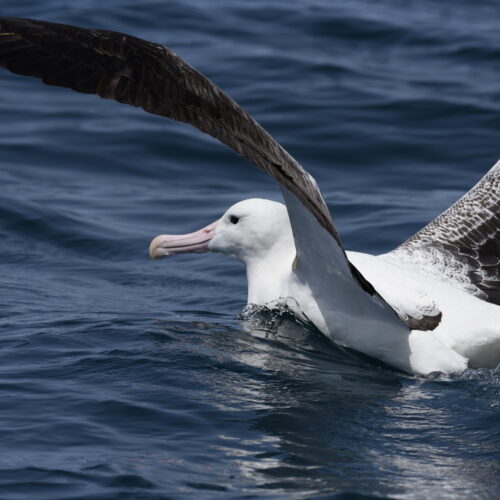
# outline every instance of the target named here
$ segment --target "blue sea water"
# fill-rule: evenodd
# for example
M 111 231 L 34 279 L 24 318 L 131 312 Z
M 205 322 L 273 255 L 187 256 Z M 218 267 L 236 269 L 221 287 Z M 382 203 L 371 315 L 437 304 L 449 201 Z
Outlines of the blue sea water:
M 214 140 L 189 127 L 118 104 L 0 72 L 0 499 L 246 499 L 449 498 L 488 499 L 500 496 L 500 371 L 471 369 L 459 377 L 411 377 L 340 349 L 315 331 L 280 315 L 253 329 L 237 318 L 246 301 L 245 273 L 240 264 L 218 255 L 185 255 L 157 262 L 148 260 L 148 242 L 159 233 L 189 232 L 213 221 L 232 203 L 251 197 L 281 198 L 276 183 Z M 260 121 L 318 180 L 348 249 L 378 253 L 390 250 L 432 219 L 472 186 L 500 156 L 500 3 L 495 0 L 377 0 L 252 0 L 141 0 L 44 0 L 0 1 L 0 15 L 37 18 L 125 32 L 167 45 L 216 82 Z

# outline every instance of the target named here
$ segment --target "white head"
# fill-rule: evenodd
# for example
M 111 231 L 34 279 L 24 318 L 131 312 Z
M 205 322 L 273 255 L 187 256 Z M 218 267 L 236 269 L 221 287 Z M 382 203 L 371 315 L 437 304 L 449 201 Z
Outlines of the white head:
M 293 238 L 287 211 L 285 205 L 273 201 L 261 199 L 248 199 L 231 206 L 220 219 L 196 232 L 184 235 L 158 235 L 150 244 L 150 254 L 153 259 L 164 257 L 179 253 L 187 253 L 217 252 L 226 254 L 236 258 L 247 264 L 257 259 L 263 259 L 272 252 L 279 252 L 283 249 L 293 249 Z

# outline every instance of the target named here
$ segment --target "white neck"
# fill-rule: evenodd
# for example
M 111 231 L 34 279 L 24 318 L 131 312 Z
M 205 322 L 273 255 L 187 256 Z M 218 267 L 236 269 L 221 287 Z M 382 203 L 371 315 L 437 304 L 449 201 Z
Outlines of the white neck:
M 274 246 L 268 251 L 264 257 L 253 256 L 245 260 L 246 264 L 248 287 L 248 295 L 247 302 L 250 304 L 257 304 L 262 305 L 267 303 L 287 296 L 287 290 L 293 263 L 295 256 L 295 248 L 292 242 L 287 241 Z

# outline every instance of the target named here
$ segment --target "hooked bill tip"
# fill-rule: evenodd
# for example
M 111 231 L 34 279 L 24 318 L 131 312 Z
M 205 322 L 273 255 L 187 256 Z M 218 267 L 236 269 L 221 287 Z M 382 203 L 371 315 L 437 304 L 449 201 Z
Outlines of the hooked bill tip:
M 157 251 L 158 247 L 159 247 L 162 236 L 156 236 L 151 242 L 149 248 L 149 254 L 151 259 L 155 260 L 158 258 Z

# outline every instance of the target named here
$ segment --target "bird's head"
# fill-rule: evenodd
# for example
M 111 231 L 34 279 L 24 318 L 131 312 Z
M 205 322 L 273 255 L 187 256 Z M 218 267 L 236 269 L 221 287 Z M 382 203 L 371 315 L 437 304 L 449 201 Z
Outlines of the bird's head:
M 192 253 L 217 252 L 229 255 L 247 263 L 254 259 L 262 259 L 273 250 L 279 251 L 281 247 L 289 249 L 293 242 L 292 233 L 286 207 L 282 203 L 261 199 L 247 199 L 230 207 L 220 219 L 193 233 L 182 235 L 162 235 L 155 237 L 150 246 L 150 256 L 154 259 L 165 257 L 180 253 Z

